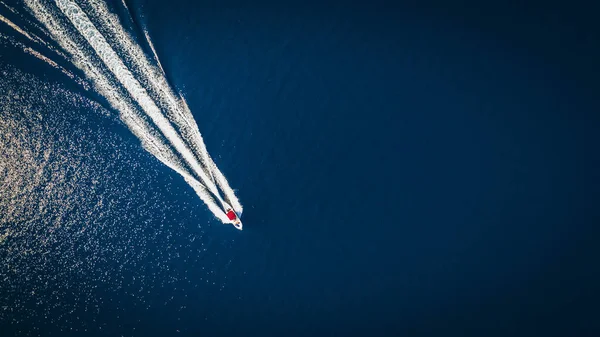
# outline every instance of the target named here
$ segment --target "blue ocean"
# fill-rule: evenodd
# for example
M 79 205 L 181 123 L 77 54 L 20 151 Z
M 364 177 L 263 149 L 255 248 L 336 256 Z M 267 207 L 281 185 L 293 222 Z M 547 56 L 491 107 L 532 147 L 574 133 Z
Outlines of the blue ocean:
M 108 1 L 108 14 L 93 16 L 101 0 L 0 1 L 0 317 L 0 336 L 561 336 L 598 336 L 600 288 L 598 226 L 600 222 L 598 156 L 600 36 L 593 10 L 583 3 L 471 3 L 307 2 Z M 166 79 L 167 87 L 185 100 L 210 155 L 243 206 L 243 231 L 221 222 L 183 177 L 164 163 L 123 118 L 128 105 L 142 111 L 143 103 L 131 99 L 119 109 L 111 95 L 128 98 L 128 87 L 74 27 L 78 24 L 61 5 L 76 2 L 91 19 L 114 18 Z M 89 78 L 95 71 L 117 85 L 107 89 Z M 99 33 L 112 46 L 119 39 L 107 28 Z M 145 72 L 133 69 L 130 73 L 144 85 Z M 138 61 L 115 49 L 125 65 Z

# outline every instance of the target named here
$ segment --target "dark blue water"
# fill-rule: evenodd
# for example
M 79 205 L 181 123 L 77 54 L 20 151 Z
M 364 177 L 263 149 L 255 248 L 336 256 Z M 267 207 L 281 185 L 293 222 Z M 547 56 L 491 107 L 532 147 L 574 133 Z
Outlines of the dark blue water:
M 20 329 L 42 326 L 40 335 L 107 336 L 322 336 L 419 336 L 596 335 L 600 330 L 597 307 L 599 274 L 597 245 L 598 197 L 597 151 L 599 34 L 592 17 L 579 7 L 435 4 L 432 8 L 378 4 L 206 3 L 179 0 L 170 2 L 140 1 L 127 2 L 139 27 L 146 27 L 171 84 L 185 95 L 209 150 L 244 205 L 244 232 L 217 223 L 181 179 L 149 155 L 139 154 L 138 160 L 158 171 L 149 189 L 178 211 L 160 213 L 161 222 L 141 224 L 134 216 L 122 225 L 124 233 L 129 228 L 172 226 L 176 235 L 147 244 L 144 251 L 153 251 L 137 262 L 155 278 L 148 278 L 142 306 L 121 294 L 140 286 L 131 280 L 118 291 L 100 280 L 92 298 L 102 298 L 99 312 L 75 312 L 88 332 L 61 332 L 39 317 L 20 323 Z M 199 231 L 197 223 L 211 223 L 201 229 L 209 254 L 200 256 L 198 246 L 187 237 Z M 132 145 L 137 142 L 121 124 L 106 126 Z M 169 259 L 170 266 L 155 267 L 168 249 L 181 256 Z M 140 274 L 129 264 L 124 271 L 109 270 L 115 275 Z M 205 283 L 206 273 L 215 274 L 216 285 Z M 176 275 L 178 282 L 160 280 Z

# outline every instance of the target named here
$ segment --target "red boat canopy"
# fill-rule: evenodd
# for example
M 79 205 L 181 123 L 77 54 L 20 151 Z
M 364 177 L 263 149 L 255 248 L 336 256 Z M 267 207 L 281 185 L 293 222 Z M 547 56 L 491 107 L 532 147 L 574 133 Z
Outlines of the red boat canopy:
M 235 220 L 237 217 L 235 213 L 234 214 L 233 210 L 229 210 L 226 214 L 230 221 L 231 220 Z

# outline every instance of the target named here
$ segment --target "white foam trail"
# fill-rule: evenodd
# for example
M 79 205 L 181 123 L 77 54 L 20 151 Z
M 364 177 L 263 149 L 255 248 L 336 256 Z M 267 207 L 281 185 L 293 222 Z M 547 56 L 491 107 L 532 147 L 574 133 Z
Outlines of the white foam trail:
M 189 165 L 193 168 L 194 172 L 198 175 L 206 187 L 224 204 L 224 202 L 219 195 L 215 185 L 206 174 L 193 155 L 171 124 L 162 114 L 160 110 L 144 88 L 140 84 L 92 23 L 78 5 L 69 0 L 57 0 L 56 4 L 88 42 L 105 64 L 129 93 L 137 102 Z
M 221 189 L 234 210 L 240 215 L 243 210 L 241 204 L 224 176 L 218 169 L 209 154 L 187 103 L 183 97 L 177 98 L 166 81 L 164 70 L 160 66 L 160 71 L 150 63 L 146 56 L 139 46 L 122 27 L 117 16 L 111 13 L 102 1 L 90 0 L 91 7 L 90 14 L 109 30 L 123 50 L 139 70 L 138 72 L 166 108 L 167 115 L 179 127 L 184 139 L 191 139 L 191 147 L 196 155 L 200 157 L 205 170 L 212 179 Z M 142 27 L 146 41 L 150 47 L 159 66 L 158 56 L 150 39 L 146 29 Z M 125 3 L 125 8 L 129 11 Z
M 145 149 L 154 155 L 162 162 L 182 176 L 219 220 L 225 223 L 231 223 L 213 197 L 217 198 L 224 208 L 228 204 L 222 200 L 215 184 L 207 172 L 214 173 L 219 184 L 233 208 L 241 214 L 241 206 L 234 195 L 221 187 L 225 179 L 208 155 L 189 109 L 184 110 L 173 94 L 164 77 L 160 75 L 156 67 L 152 67 L 140 49 L 142 62 L 136 65 L 151 72 L 150 80 L 143 82 L 153 87 L 153 92 L 161 93 L 160 99 L 166 101 L 171 108 L 169 117 L 175 120 L 181 131 L 186 128 L 178 124 L 183 122 L 185 126 L 194 126 L 198 137 L 192 137 L 193 148 L 205 151 L 206 155 L 202 157 L 203 168 L 185 144 L 190 138 L 188 133 L 182 132 L 183 139 L 163 115 L 148 93 L 134 77 L 105 39 L 77 5 L 67 0 L 56 0 L 58 7 L 87 42 L 86 46 L 82 45 L 83 39 L 76 37 L 66 25 L 66 21 L 56 15 L 48 8 L 48 4 L 35 0 L 24 0 L 34 15 L 51 33 L 55 41 L 66 51 L 71 54 L 74 65 L 83 70 L 86 75 L 90 77 L 97 89 L 120 114 L 122 120 L 141 141 Z M 202 184 L 188 171 L 173 151 L 174 148 L 200 178 Z M 104 73 L 103 66 L 108 68 L 116 80 L 112 80 Z M 90 47 L 104 65 L 100 65 L 97 58 L 86 50 Z M 142 108 L 143 113 L 133 106 L 130 97 Z M 135 52 L 126 55 L 127 60 L 135 59 Z M 119 88 L 121 85 L 130 96 L 125 97 Z M 185 117 L 187 113 L 191 119 L 177 119 L 177 115 Z M 145 118 L 149 116 L 154 125 L 148 123 Z M 168 145 L 163 139 L 168 140 L 172 146 Z M 160 133 L 156 132 L 154 126 L 158 127 Z M 115 27 L 121 27 L 116 24 L 112 22 Z M 199 144 L 194 144 L 199 140 Z
M 239 200 L 230 186 L 227 180 L 220 170 L 217 167 L 212 158 L 208 155 L 208 165 L 213 173 L 215 178 L 218 185 L 224 193 L 227 200 L 238 215 L 241 215 L 243 211 L 243 208 Z M 191 115 L 191 110 L 190 110 L 184 97 L 181 96 L 181 107 Z
M 203 139 L 199 132 L 191 111 L 182 109 L 175 95 L 172 91 L 165 78 L 164 73 L 160 73 L 158 69 L 151 65 L 145 54 L 139 46 L 123 28 L 120 24 L 118 17 L 109 11 L 104 2 L 95 0 L 90 0 L 90 7 L 89 14 L 114 37 L 115 44 L 118 45 L 123 52 L 138 70 L 137 73 L 155 94 L 164 107 L 168 117 L 179 129 L 184 139 L 190 139 L 189 145 L 191 149 L 201 160 L 207 174 L 214 181 L 212 169 L 209 169 L 209 155 L 204 143 Z M 147 42 L 151 45 L 149 38 Z M 158 57 L 155 52 L 156 60 Z
M 243 207 L 236 196 L 234 191 L 229 185 L 226 179 L 219 169 L 218 170 L 211 157 L 210 159 L 216 179 L 219 186 L 223 191 L 228 202 L 229 201 L 232 207 L 238 215 L 241 215 L 243 211 Z
M 123 119 L 130 129 L 142 142 L 145 148 L 167 166 L 183 176 L 185 181 L 194 189 L 197 194 L 218 219 L 225 223 L 231 222 L 203 185 L 194 178 L 180 164 L 178 165 L 176 160 L 170 150 L 158 137 L 154 136 L 145 122 L 134 114 L 128 114 Z

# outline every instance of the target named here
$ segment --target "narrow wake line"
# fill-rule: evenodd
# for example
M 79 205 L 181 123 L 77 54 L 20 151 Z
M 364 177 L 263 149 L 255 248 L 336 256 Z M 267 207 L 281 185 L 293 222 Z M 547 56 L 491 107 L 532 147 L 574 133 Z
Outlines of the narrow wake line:
M 149 37 L 148 31 L 144 29 L 143 32 L 146 40 L 153 53 L 154 58 L 158 65 L 163 75 L 165 74 L 164 68 L 163 68 L 161 63 L 160 62 L 156 51 L 154 46 Z
M 89 84 L 68 70 L 59 65 L 55 62 L 34 49 L 18 41 L 15 41 L 13 38 L 0 34 L 0 39 L 4 40 L 9 44 L 16 48 L 20 49 L 24 52 L 44 62 L 54 68 L 60 71 L 65 75 L 70 78 L 82 87 L 86 91 L 90 90 Z M 0 16 L 0 21 L 3 21 L 1 15 Z
M 9 11 L 18 16 L 25 21 L 30 25 L 50 38 L 50 34 L 42 27 L 37 24 L 26 19 L 22 13 L 20 13 L 10 6 L 6 4 L 2 1 L 0 1 L 0 4 L 9 10 Z
M 58 55 L 64 59 L 68 59 L 67 56 L 55 48 L 33 33 L 25 31 L 20 27 L 8 19 L 0 15 L 0 21 L 4 22 L 13 29 L 21 34 L 27 38 L 31 41 L 40 45 L 42 45 Z M 20 16 L 23 20 L 27 21 L 22 15 L 9 6 L 0 1 L 0 5 L 1 4 L 15 14 Z M 30 22 L 27 23 L 37 27 L 41 32 L 46 33 L 46 32 Z
M 6 18 L 4 16 L 0 15 L 0 21 L 4 22 L 5 23 L 10 27 L 26 37 L 32 41 L 36 41 L 37 40 L 12 22 Z
M 243 208 L 225 178 L 209 155 L 191 112 L 183 99 L 179 100 L 167 82 L 153 47 L 157 65 L 152 65 L 146 55 L 123 28 L 114 14 L 110 13 L 104 4 L 93 0 L 89 2 L 92 6 L 87 15 L 77 4 L 70 0 L 55 0 L 57 8 L 38 0 L 24 0 L 36 19 L 45 26 L 61 48 L 71 55 L 73 64 L 83 71 L 93 82 L 97 91 L 108 100 L 109 104 L 119 112 L 122 120 L 140 140 L 145 149 L 170 168 L 182 176 L 218 219 L 225 223 L 232 223 L 223 211 L 231 207 L 240 215 Z M 107 28 L 116 44 L 112 46 L 92 22 L 88 16 L 89 14 L 105 32 Z M 124 61 L 134 62 L 132 70 L 125 65 Z M 219 187 L 225 196 L 226 201 L 220 196 Z M 147 43 L 151 44 L 146 32 L 144 32 Z M 141 81 L 134 76 L 133 70 L 139 77 Z M 123 58 L 119 57 L 117 51 L 123 54 Z

